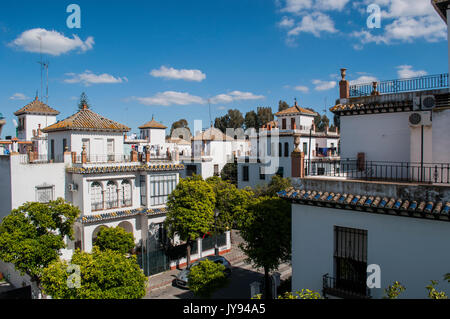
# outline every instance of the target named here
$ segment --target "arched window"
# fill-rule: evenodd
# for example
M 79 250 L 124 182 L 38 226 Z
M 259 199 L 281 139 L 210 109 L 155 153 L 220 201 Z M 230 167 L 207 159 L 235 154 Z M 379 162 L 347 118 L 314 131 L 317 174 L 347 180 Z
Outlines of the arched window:
M 103 208 L 103 201 L 102 186 L 97 182 L 93 182 L 91 185 L 90 194 L 91 192 L 91 210 L 93 211 L 102 210 Z
M 129 181 L 128 180 L 124 180 L 123 182 L 122 180 L 122 206 L 125 207 L 132 206 L 132 198 L 131 185 Z
M 105 209 L 110 209 L 119 207 L 118 206 L 118 200 L 117 185 L 112 181 L 108 181 L 106 188 L 105 200 L 105 205 L 106 205 Z

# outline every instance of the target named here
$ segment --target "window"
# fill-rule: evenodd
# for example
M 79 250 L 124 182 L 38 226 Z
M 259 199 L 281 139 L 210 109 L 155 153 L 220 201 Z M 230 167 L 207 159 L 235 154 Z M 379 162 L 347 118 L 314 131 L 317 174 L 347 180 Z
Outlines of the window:
M 305 141 L 303 144 L 303 150 L 304 154 L 308 154 L 308 145 Z
M 286 128 L 286 120 L 284 117 L 282 120 L 282 129 L 285 130 Z
M 367 230 L 358 229 L 334 226 L 335 243 L 334 258 L 334 266 L 336 282 L 336 288 L 359 294 L 366 295 L 367 259 Z
M 146 188 L 146 176 L 144 175 L 140 175 L 140 202 L 141 206 L 145 206 L 147 205 Z
M 259 168 L 259 172 L 260 180 L 265 180 L 265 178 L 264 167 L 260 166 Z
M 295 118 L 291 118 L 291 129 L 293 130 L 295 126 Z
M 105 197 L 105 209 L 110 209 L 119 207 L 118 206 L 118 196 L 117 187 L 116 183 L 112 181 L 108 181 L 106 188 Z
M 107 142 L 107 151 L 108 161 L 114 161 L 114 140 L 112 139 L 108 139 Z
M 150 206 L 154 206 L 166 204 L 168 196 L 176 187 L 176 174 L 171 174 L 169 175 L 156 175 L 150 176 Z
M 249 167 L 247 166 L 243 166 L 243 181 L 249 181 Z
M 126 180 L 122 181 L 122 201 L 121 206 L 124 207 L 132 206 L 132 194 L 131 185 L 130 181 Z
M 284 167 L 279 167 L 276 173 L 276 175 L 277 175 L 282 178 L 284 177 Z
M 285 157 L 289 157 L 289 144 L 290 143 L 286 142 L 284 144 L 284 155 Z
M 50 159 L 53 160 L 55 159 L 55 144 L 53 139 L 51 139 L 50 146 Z
M 67 139 L 65 138 L 63 139 L 62 148 L 62 149 L 63 154 L 66 150 L 67 144 Z
M 53 200 L 54 194 L 54 186 L 39 186 L 37 187 L 36 188 L 36 201 L 42 203 L 48 203 L 48 202 Z
M 282 143 L 278 143 L 278 156 L 281 157 L 282 157 Z
M 197 174 L 197 166 L 195 165 L 186 165 L 186 173 L 187 177 L 193 176 L 193 174 Z
M 91 185 L 90 189 L 91 197 L 91 211 L 95 211 L 104 209 L 103 208 L 103 199 L 102 186 L 97 182 L 93 182 Z

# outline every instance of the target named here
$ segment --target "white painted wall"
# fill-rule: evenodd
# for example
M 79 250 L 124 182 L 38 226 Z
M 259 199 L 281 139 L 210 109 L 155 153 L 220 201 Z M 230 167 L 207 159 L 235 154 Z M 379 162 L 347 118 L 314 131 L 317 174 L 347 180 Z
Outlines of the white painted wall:
M 40 123 L 40 128 L 42 129 L 55 123 L 56 123 L 56 115 L 42 115 L 28 114 L 18 115 L 18 119 L 24 118 L 25 130 L 19 131 L 18 138 L 24 140 L 30 141 L 33 136 L 33 130 L 37 131 Z
M 347 158 L 356 159 L 358 153 L 363 151 L 366 155 L 366 160 L 381 161 L 410 162 L 410 131 L 408 118 L 411 112 L 398 112 L 394 113 L 356 115 L 348 116 L 341 116 L 341 159 Z
M 368 264 L 378 264 L 381 268 L 381 289 L 371 289 L 372 297 L 381 298 L 384 294 L 384 289 L 395 281 L 402 283 L 407 289 L 399 298 L 427 298 L 427 292 L 425 288 L 432 280 L 439 280 L 440 284 L 436 288 L 450 294 L 450 285 L 442 280 L 444 275 L 449 272 L 450 256 L 447 244 L 450 238 L 450 222 L 378 214 L 313 206 L 292 204 L 292 290 L 296 291 L 307 288 L 318 292 L 322 292 L 322 276 L 327 273 L 333 276 L 334 226 L 340 226 L 368 230 Z
M 450 133 L 449 129 L 450 121 L 450 109 L 443 109 L 441 110 L 434 110 L 432 114 L 433 118 L 433 125 L 432 127 L 433 131 L 431 145 L 432 143 L 432 157 L 434 163 L 450 163 Z

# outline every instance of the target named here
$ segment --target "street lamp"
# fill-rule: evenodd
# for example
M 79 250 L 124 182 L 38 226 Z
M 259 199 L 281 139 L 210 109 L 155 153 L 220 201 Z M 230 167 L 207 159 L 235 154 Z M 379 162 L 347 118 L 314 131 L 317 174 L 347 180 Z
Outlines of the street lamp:
M 217 217 L 218 217 L 220 213 L 218 209 L 215 209 L 214 214 L 214 224 L 215 242 L 215 246 L 214 250 L 215 252 L 215 256 L 218 256 L 219 254 L 219 252 L 217 240 L 217 226 L 216 228 L 217 221 Z

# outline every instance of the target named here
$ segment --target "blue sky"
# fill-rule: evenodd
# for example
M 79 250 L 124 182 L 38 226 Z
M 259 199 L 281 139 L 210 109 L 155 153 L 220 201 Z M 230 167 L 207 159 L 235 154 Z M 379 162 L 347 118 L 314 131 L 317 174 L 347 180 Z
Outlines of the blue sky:
M 62 119 L 74 113 L 79 95 L 85 90 L 94 111 L 131 127 L 133 131 L 153 117 L 169 127 L 173 122 L 185 117 L 193 129 L 193 121 L 198 118 L 208 127 L 210 99 L 212 120 L 226 113 L 229 108 L 238 108 L 243 114 L 259 106 L 270 106 L 276 112 L 280 98 L 292 105 L 295 96 L 301 106 L 314 108 L 318 113 L 330 107 L 338 96 L 339 68 L 346 67 L 349 80 L 365 82 L 448 72 L 446 26 L 431 7 L 429 0 L 206 0 L 124 1 L 23 1 L 17 0 L 0 3 L 0 64 L 1 70 L 0 111 L 7 119 L 3 135 L 14 135 L 13 112 L 30 102 L 40 88 L 39 43 L 36 37 L 41 34 L 44 59 L 49 61 L 49 105 L 61 112 L 58 119 Z M 378 4 L 381 10 L 381 29 L 368 29 L 366 22 L 369 15 L 366 10 L 370 3 Z M 81 9 L 81 28 L 68 28 L 66 7 L 72 3 L 78 4 Z

